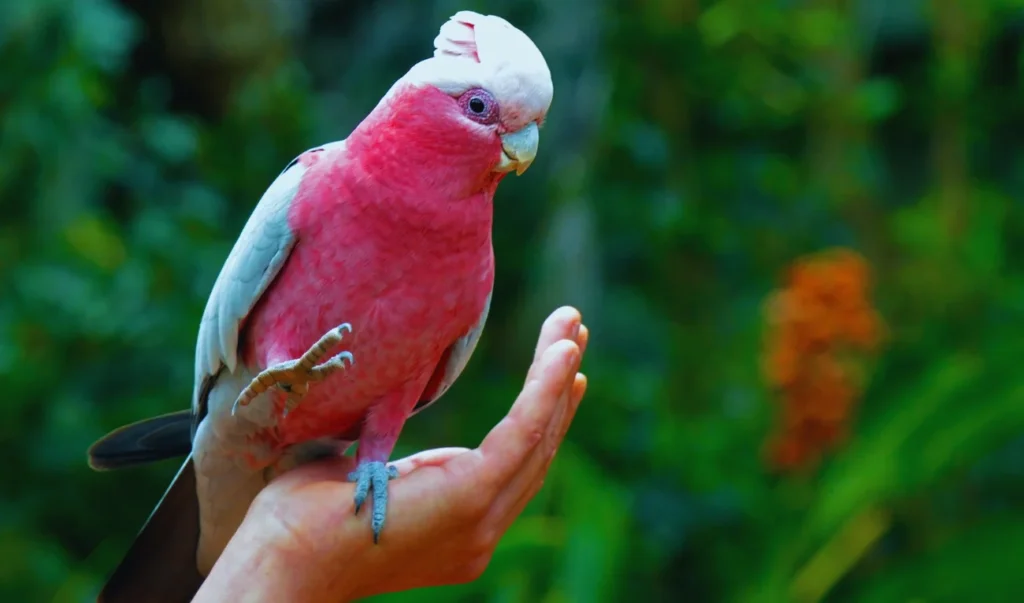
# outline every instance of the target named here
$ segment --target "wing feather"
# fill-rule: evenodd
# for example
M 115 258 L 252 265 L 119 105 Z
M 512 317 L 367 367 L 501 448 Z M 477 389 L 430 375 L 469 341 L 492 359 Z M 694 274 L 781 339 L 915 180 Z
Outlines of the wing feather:
M 478 343 L 483 331 L 489 311 L 493 290 L 488 295 L 482 312 L 478 320 L 466 334 L 455 341 L 441 357 L 441 363 L 437 368 L 419 403 L 415 407 L 410 416 L 422 411 L 440 398 L 453 385 L 468 363 Z
M 197 338 L 195 376 L 192 409 L 196 423 L 205 415 L 205 393 L 222 368 L 234 373 L 238 362 L 239 326 L 274 280 L 287 259 L 296 241 L 296 236 L 288 222 L 289 211 L 307 169 L 296 157 L 278 176 L 267 189 L 250 216 L 216 280 L 204 311 Z M 304 153 L 344 147 L 344 140 L 311 149 Z

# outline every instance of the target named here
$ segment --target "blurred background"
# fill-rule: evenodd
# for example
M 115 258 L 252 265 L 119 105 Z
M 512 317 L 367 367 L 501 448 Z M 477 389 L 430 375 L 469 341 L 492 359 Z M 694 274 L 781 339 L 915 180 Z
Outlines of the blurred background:
M 500 14 L 530 34 L 549 60 L 556 91 L 538 160 L 525 176 L 504 182 L 495 202 L 496 293 L 487 330 L 467 371 L 443 402 L 409 422 L 395 457 L 430 447 L 477 444 L 518 393 L 541 320 L 561 303 L 579 306 L 593 334 L 585 365 L 591 388 L 544 488 L 503 541 L 484 577 L 468 585 L 395 594 L 377 601 L 543 602 L 682 601 L 748 603 L 1023 601 L 1024 549 L 1024 164 L 1024 3 L 1019 0 L 420 0 L 38 0 L 0 3 L 0 455 L 0 600 L 86 602 L 120 558 L 177 469 L 177 462 L 99 475 L 86 468 L 85 450 L 94 439 L 120 424 L 189 405 L 197 324 L 213 281 L 255 202 L 284 165 L 307 147 L 344 137 L 411 64 L 429 55 L 438 27 L 460 8 Z

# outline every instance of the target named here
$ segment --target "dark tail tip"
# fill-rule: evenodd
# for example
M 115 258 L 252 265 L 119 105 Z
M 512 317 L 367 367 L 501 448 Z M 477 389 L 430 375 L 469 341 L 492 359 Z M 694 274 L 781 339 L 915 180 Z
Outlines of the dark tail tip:
M 124 557 L 98 595 L 97 603 L 190 603 L 204 580 L 197 570 L 196 558 L 199 535 L 199 510 L 194 467 L 190 457 L 185 463 Z
M 94 443 L 88 450 L 88 463 L 93 470 L 102 471 L 137 466 L 171 458 L 187 456 L 191 450 L 191 412 L 186 410 L 150 418 L 126 425 L 112 431 Z

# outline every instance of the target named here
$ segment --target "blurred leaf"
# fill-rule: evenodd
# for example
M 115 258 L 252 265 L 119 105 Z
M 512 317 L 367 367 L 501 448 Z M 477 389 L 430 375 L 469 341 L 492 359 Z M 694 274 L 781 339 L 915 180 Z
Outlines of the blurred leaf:
M 621 583 L 615 568 L 620 566 L 629 549 L 627 501 L 619 486 L 602 475 L 602 471 L 569 444 L 563 446 L 559 454 L 554 474 L 562 490 L 561 506 L 566 516 L 564 552 L 553 590 L 561 595 L 552 600 L 598 602 L 615 600 Z
M 1024 526 L 1017 518 L 995 517 L 971 528 L 948 541 L 938 550 L 908 559 L 875 578 L 868 581 L 861 587 L 855 601 L 867 603 L 903 603 L 910 600 L 918 600 L 940 603 L 973 601 L 980 597 L 995 603 L 1010 603 L 1018 600 L 1024 585 L 1024 575 L 1019 570 L 1018 560 L 1024 555 Z
M 857 112 L 870 122 L 879 121 L 887 119 L 900 108 L 901 97 L 899 88 L 895 82 L 887 79 L 873 79 L 864 83 L 858 88 L 856 98 Z
M 913 455 L 921 450 L 908 449 L 907 445 L 932 417 L 941 417 L 945 407 L 956 401 L 966 400 L 964 395 L 981 374 L 983 367 L 979 359 L 961 356 L 940 360 L 920 377 L 917 382 L 886 402 L 887 410 L 871 424 L 862 427 L 847 451 L 839 457 L 822 479 L 820 486 L 821 496 L 807 514 L 807 532 L 817 538 L 833 533 L 847 517 L 852 517 L 868 507 L 886 503 L 889 498 L 920 484 L 911 482 L 922 477 L 908 471 Z
M 123 243 L 118 234 L 111 226 L 94 216 L 84 216 L 70 224 L 66 230 L 66 239 L 77 254 L 105 271 L 113 271 L 124 261 L 126 252 Z

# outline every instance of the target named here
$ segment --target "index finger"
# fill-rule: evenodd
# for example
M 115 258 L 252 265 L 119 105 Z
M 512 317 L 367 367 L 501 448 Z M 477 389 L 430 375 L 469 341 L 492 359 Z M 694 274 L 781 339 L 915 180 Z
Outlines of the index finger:
M 503 484 L 511 480 L 520 466 L 542 439 L 557 410 L 568 380 L 576 365 L 579 349 L 576 343 L 563 338 L 547 348 L 536 365 L 537 371 L 535 378 L 528 381 L 508 414 L 488 434 L 478 449 L 483 461 L 479 467 L 484 473 L 483 478 L 492 484 Z

